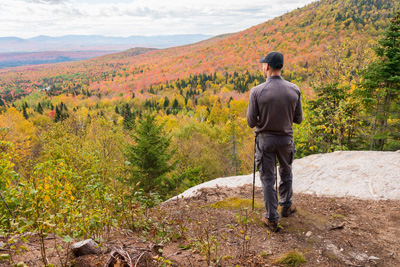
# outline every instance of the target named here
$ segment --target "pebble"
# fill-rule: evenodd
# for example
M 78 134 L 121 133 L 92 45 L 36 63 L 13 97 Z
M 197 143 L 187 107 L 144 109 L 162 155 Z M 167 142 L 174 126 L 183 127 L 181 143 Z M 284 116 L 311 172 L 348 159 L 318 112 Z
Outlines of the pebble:
M 306 237 L 309 237 L 313 234 L 311 233 L 313 232 L 309 231 L 306 233 Z
M 379 260 L 381 259 L 374 256 L 371 256 L 367 259 L 372 260 Z

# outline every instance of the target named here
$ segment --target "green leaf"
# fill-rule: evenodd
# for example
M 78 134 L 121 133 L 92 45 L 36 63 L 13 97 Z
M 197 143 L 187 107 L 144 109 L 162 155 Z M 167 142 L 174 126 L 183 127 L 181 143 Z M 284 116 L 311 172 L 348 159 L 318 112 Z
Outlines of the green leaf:
M 31 189 L 30 192 L 30 194 L 35 195 L 38 191 L 34 189 Z
M 73 241 L 73 239 L 69 236 L 68 235 L 64 237 L 63 240 L 64 242 L 69 243 Z
M 10 259 L 10 255 L 8 254 L 1 254 L 0 256 L 0 260 L 6 260 Z

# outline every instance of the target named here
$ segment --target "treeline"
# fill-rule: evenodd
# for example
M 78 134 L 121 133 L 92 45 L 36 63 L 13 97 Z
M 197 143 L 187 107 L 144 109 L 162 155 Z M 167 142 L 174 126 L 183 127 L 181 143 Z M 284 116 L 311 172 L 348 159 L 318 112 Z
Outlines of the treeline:
M 138 97 L 141 90 L 146 92 L 151 85 L 173 81 L 196 75 L 219 73 L 224 76 L 226 72 L 231 75 L 235 72 L 244 73 L 248 70 L 252 74 L 256 73 L 258 59 L 267 51 L 279 50 L 287 56 L 285 70 L 287 79 L 296 79 L 306 88 L 324 59 L 324 55 L 330 54 L 330 48 L 340 42 L 349 46 L 353 43 L 361 44 L 365 53 L 369 53 L 368 49 L 387 26 L 388 20 L 393 17 L 397 2 L 392 0 L 360 1 L 347 0 L 333 1 L 326 0 L 313 3 L 239 33 L 223 38 L 219 38 L 183 47 L 154 51 L 143 49 L 137 49 L 86 61 L 48 66 L 34 67 L 26 71 L 19 69 L 0 72 L 0 93 L 9 94 L 7 102 L 11 102 L 25 94 L 51 86 L 54 94 L 62 94 L 68 92 L 75 95 L 86 94 L 91 92 L 109 97 L 117 97 L 121 94 L 128 95 L 135 93 Z M 237 84 L 241 91 L 246 90 L 241 84 Z M 333 56 L 328 60 L 336 60 Z M 153 60 L 158 57 L 161 61 Z

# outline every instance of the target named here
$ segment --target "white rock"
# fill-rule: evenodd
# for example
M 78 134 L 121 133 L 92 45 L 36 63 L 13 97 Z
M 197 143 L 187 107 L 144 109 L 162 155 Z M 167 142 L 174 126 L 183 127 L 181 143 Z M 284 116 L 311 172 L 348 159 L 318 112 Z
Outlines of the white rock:
M 364 253 L 351 252 L 349 253 L 350 255 L 351 256 L 358 261 L 366 261 L 368 259 L 368 255 Z
M 309 237 L 313 234 L 311 233 L 313 232 L 309 231 L 306 233 L 306 237 Z
M 364 199 L 400 199 L 400 183 L 398 183 L 400 168 L 400 151 L 394 152 L 362 151 L 335 151 L 337 152 L 322 154 L 317 154 L 295 160 L 293 164 L 293 190 L 297 193 L 307 193 L 321 196 L 354 197 Z M 253 174 L 248 175 L 220 178 L 198 185 L 189 189 L 178 196 L 180 198 L 188 198 L 196 196 L 200 193 L 198 189 L 205 188 L 226 187 L 231 188 L 253 183 Z M 261 187 L 261 183 L 257 172 L 255 181 L 256 187 Z M 175 197 L 169 200 L 176 199 Z
M 371 256 L 367 259 L 372 260 L 379 260 L 381 259 L 374 256 Z
M 312 155 L 295 161 L 293 165 L 294 178 L 293 181 L 293 188 L 295 192 L 299 192 L 310 193 L 314 192 L 318 195 L 334 196 L 343 197 L 348 196 L 366 199 L 400 199 L 400 185 L 398 182 L 400 167 L 400 153 L 394 152 L 360 151 L 338 151 L 332 153 Z
M 332 243 L 328 243 L 326 247 L 327 249 L 328 250 L 332 252 L 336 255 L 340 255 L 341 253 L 339 249 L 333 244 Z

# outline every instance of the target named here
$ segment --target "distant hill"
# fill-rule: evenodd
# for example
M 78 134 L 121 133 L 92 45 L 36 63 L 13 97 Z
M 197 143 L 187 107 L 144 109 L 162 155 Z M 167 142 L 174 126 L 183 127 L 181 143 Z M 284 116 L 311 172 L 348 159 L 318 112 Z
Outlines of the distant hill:
M 82 60 L 101 56 L 117 52 L 118 51 L 113 51 L 86 51 L 78 52 L 58 51 L 36 52 L 30 52 L 4 53 L 0 53 L 0 69 L 4 68 L 31 65 L 57 63 Z
M 136 47 L 163 48 L 184 45 L 201 41 L 212 37 L 211 35 L 193 34 L 188 34 L 184 35 L 168 35 L 152 36 L 148 37 L 144 36 L 116 37 L 109 37 L 97 35 L 70 35 L 58 37 L 40 36 L 28 39 L 24 39 L 15 37 L 0 37 L 0 52 L 8 53 L 15 52 L 32 52 L 55 51 L 96 51 L 103 50 L 120 51 Z

